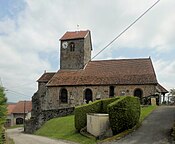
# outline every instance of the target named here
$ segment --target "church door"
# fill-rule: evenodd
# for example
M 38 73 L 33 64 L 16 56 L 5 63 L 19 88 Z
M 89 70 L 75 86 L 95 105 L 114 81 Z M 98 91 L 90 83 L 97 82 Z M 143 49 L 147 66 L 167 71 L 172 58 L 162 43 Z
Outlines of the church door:
M 92 93 L 91 89 L 86 89 L 84 94 L 85 96 L 84 95 L 86 103 L 89 103 L 89 101 L 93 101 Z
M 141 89 L 137 88 L 139 89 L 135 89 L 134 94 L 134 96 L 137 96 L 140 100 L 141 103 L 143 93 Z

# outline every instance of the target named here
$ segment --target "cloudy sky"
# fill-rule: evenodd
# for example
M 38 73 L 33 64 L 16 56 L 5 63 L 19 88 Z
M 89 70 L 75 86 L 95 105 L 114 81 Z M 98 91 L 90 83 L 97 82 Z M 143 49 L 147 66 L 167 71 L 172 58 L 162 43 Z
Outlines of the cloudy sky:
M 0 83 L 7 89 L 6 94 L 9 102 L 15 102 L 19 100 L 29 100 L 33 94 L 37 89 L 37 85 L 36 80 L 43 74 L 44 70 L 51 71 L 57 71 L 59 68 L 59 51 L 60 47 L 59 38 L 67 31 L 77 31 L 77 25 L 79 25 L 79 30 L 91 30 L 93 49 L 93 55 L 94 55 L 113 39 L 156 1 L 152 0 L 95 0 L 71 0 L 19 0 L 0 0 Z M 160 2 L 130 29 L 95 59 L 110 59 L 133 58 L 147 58 L 150 56 L 153 62 L 157 76 L 158 81 L 168 90 L 175 87 L 175 8 L 175 0 L 160 0 Z

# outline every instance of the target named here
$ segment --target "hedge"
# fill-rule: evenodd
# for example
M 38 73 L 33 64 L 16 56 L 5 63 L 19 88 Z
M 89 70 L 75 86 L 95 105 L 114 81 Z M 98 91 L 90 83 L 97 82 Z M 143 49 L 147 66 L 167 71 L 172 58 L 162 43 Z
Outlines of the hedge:
M 75 115 L 75 128 L 79 131 L 86 126 L 87 122 L 86 118 L 87 120 L 87 118 L 86 114 L 89 113 L 96 113 L 100 111 L 101 105 L 101 101 L 99 100 L 97 101 L 96 101 L 92 103 L 81 106 L 79 106 L 75 108 L 75 113 L 74 111 Z
M 138 98 L 137 97 L 129 96 L 121 96 L 119 100 L 115 101 L 112 103 L 108 105 L 107 110 L 109 115 L 109 119 L 111 127 L 112 130 L 114 135 L 115 135 L 123 131 L 131 128 L 136 125 L 139 121 L 141 108 L 140 107 L 140 102 Z
M 119 99 L 119 97 L 113 97 L 115 98 L 110 98 L 102 99 L 101 102 L 102 100 L 101 106 L 100 113 L 107 113 L 107 106 L 111 103 Z
M 120 99 L 117 97 L 113 98 L 109 98 L 101 100 L 98 100 L 89 104 L 87 104 L 80 106 L 76 107 L 74 112 L 75 116 L 75 128 L 79 131 L 87 125 L 87 113 L 107 113 L 107 105 L 112 102 L 116 100 L 116 99 Z

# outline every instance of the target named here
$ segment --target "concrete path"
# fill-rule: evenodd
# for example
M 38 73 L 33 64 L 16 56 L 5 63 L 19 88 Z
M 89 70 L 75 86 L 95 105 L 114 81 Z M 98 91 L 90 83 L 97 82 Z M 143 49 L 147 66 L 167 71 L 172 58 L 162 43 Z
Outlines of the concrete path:
M 15 144 L 74 144 L 71 142 L 65 141 L 52 139 L 40 136 L 33 135 L 21 133 L 23 132 L 23 128 L 16 128 L 14 129 L 8 129 L 7 131 L 7 135 L 14 140 Z
M 122 139 L 118 141 L 114 142 L 110 142 L 113 144 L 113 143 L 116 144 L 173 144 L 171 136 L 170 136 L 173 125 L 175 118 L 175 106 L 160 106 L 154 111 L 153 111 L 151 115 L 146 118 L 143 122 L 141 127 L 134 132 L 128 135 Z

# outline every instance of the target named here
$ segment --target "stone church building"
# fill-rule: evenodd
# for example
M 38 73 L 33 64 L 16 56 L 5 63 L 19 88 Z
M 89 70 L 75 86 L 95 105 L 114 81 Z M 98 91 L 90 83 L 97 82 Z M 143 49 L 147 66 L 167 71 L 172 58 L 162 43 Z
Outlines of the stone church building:
M 140 98 L 141 104 L 145 98 L 156 97 L 159 104 L 161 96 L 165 96 L 168 91 L 164 88 L 158 83 L 152 62 L 150 58 L 130 59 L 97 60 L 91 60 L 92 43 L 91 42 L 91 35 L 89 30 L 85 31 L 66 32 L 61 38 L 60 41 L 60 69 L 56 72 L 50 73 L 46 72 L 37 80 L 38 84 L 38 88 L 37 92 L 33 95 L 32 100 L 32 116 L 30 120 L 26 122 L 25 128 L 25 132 L 32 133 L 39 128 L 40 128 L 43 123 L 51 118 L 63 116 L 67 115 L 73 112 L 75 106 L 79 105 L 100 99 L 108 98 L 116 96 L 136 96 Z
M 130 59 L 99 60 L 91 60 L 92 43 L 91 42 L 91 35 L 89 30 L 85 31 L 66 32 L 61 38 L 60 41 L 60 69 L 55 73 L 51 73 L 45 72 L 38 80 L 38 89 L 37 96 L 40 102 L 42 110 L 46 110 L 57 109 L 63 107 L 72 107 L 93 101 L 100 99 L 112 97 L 117 96 L 125 96 L 123 95 L 132 96 L 136 96 L 140 98 L 141 102 L 143 98 L 156 95 L 158 96 L 158 102 L 161 95 L 165 95 L 168 91 L 161 86 L 158 82 L 156 76 L 152 62 L 150 58 Z

